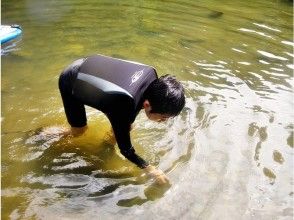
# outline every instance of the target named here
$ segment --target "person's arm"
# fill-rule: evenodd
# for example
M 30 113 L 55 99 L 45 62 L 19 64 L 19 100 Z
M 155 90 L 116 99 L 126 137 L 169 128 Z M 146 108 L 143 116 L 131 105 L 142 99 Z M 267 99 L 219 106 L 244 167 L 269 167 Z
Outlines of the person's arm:
M 111 126 L 111 129 L 108 131 L 106 133 L 104 137 L 104 141 L 108 144 L 113 145 L 113 146 L 117 143 L 115 137 L 114 132 Z M 134 124 L 131 124 L 129 130 L 130 128 L 130 132 L 131 132 L 134 126 L 132 125 Z
M 167 177 L 160 169 L 156 169 L 155 167 L 151 165 L 138 155 L 136 154 L 134 149 L 131 143 L 130 136 L 131 124 L 125 121 L 121 118 L 120 119 L 112 117 L 109 117 L 112 127 L 114 133 L 121 153 L 130 161 L 136 164 L 139 168 L 143 169 L 146 174 L 156 179 L 156 182 L 160 184 L 164 184 L 169 183 L 169 181 Z
M 131 143 L 130 136 L 130 129 L 131 123 L 126 119 L 127 118 L 122 116 L 118 117 L 117 115 L 114 116 L 108 115 L 109 120 L 110 120 L 115 137 L 121 153 L 124 156 L 130 161 L 137 165 L 139 167 L 143 169 L 149 165 L 150 164 L 143 159 L 143 158 L 136 154 L 135 150 L 132 145 Z

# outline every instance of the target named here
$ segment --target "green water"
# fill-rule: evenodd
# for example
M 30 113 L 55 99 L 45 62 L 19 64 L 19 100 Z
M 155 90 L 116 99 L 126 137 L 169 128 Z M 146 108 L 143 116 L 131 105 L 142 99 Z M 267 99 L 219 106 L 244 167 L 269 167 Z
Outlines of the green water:
M 2 0 L 2 24 L 20 24 L 23 29 L 23 36 L 11 45 L 3 45 L 1 60 L 2 128 L 1 145 L 2 191 L 1 195 L 2 219 L 206 219 L 293 219 L 293 101 L 293 29 L 292 2 L 284 0 L 254 1 L 188 1 L 79 1 Z M 90 130 L 81 138 L 61 140 L 58 135 L 42 136 L 41 127 L 67 126 L 57 85 L 58 77 L 63 68 L 76 59 L 97 53 L 137 61 L 154 66 L 160 75 L 168 73 L 174 74 L 186 87 L 187 105 L 180 116 L 163 124 L 149 122 L 143 112 L 138 116 L 132 135 L 133 143 L 138 153 L 165 172 L 172 183 L 167 187 L 158 187 L 137 168 L 121 156 L 117 148 L 113 149 L 103 143 L 103 138 L 110 125 L 102 114 L 91 108 L 87 109 Z

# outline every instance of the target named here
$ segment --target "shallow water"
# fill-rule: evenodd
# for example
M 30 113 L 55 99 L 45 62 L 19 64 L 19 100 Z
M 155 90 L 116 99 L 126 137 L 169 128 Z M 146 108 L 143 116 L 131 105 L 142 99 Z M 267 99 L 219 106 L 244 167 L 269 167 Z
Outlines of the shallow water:
M 221 219 L 293 219 L 293 37 L 292 2 L 279 0 L 263 1 L 172 1 L 71 1 L 3 0 L 2 5 L 2 24 L 18 23 L 23 27 L 23 36 L 13 45 L 3 45 L 1 90 L 2 96 L 2 219 Z M 173 73 L 184 83 L 188 103 L 180 116 L 162 124 L 150 122 L 142 112 L 138 117 L 132 135 L 134 145 L 138 153 L 166 172 L 171 182 L 170 186 L 158 187 L 137 168 L 121 156 L 118 150 L 105 144 L 102 139 L 110 127 L 103 114 L 88 108 L 89 130 L 83 137 L 72 139 L 61 139 L 59 135 L 47 135 L 41 128 L 50 127 L 58 133 L 58 127 L 67 125 L 57 87 L 58 75 L 66 65 L 79 57 L 97 53 L 132 60 L 152 65 L 157 68 L 159 74 Z

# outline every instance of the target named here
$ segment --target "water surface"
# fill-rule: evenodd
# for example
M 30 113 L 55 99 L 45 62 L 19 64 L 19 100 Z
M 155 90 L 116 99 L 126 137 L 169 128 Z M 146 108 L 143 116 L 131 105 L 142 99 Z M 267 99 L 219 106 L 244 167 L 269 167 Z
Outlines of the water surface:
M 72 1 L 2 0 L 2 24 L 18 23 L 23 29 L 23 36 L 13 45 L 3 45 L 2 50 L 2 77 L 1 81 L 2 105 L 2 219 L 98 219 L 160 219 L 293 219 L 293 35 L 292 2 L 279 0 L 261 1 L 161 1 Z M 44 135 L 42 127 L 67 126 L 57 86 L 58 77 L 63 68 L 75 59 L 98 53 L 154 65 L 160 75 L 168 73 L 174 74 L 186 87 L 187 104 L 180 116 L 162 124 L 150 122 L 143 113 L 138 116 L 132 136 L 134 145 L 139 154 L 166 172 L 172 186 L 159 187 L 143 175 L 142 171 L 124 159 L 116 148 L 105 145 L 103 138 L 109 127 L 108 121 L 102 114 L 91 108 L 87 109 L 90 130 L 83 137 L 72 139 L 62 139 L 57 135 Z

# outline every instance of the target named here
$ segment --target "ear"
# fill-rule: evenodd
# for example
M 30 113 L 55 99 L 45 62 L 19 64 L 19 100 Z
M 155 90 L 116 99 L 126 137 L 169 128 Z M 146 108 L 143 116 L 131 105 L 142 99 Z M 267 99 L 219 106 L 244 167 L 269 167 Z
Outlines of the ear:
M 146 110 L 150 111 L 152 109 L 150 104 L 148 100 L 145 100 L 143 103 L 143 108 Z

